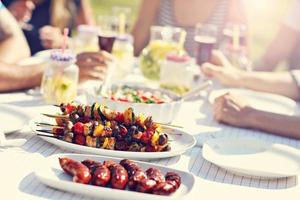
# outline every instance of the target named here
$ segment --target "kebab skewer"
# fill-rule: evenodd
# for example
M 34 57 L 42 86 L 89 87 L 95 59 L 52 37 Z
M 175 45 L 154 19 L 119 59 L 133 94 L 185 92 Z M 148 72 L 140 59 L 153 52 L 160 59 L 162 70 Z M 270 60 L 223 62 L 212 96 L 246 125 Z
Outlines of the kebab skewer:
M 153 122 L 151 117 L 144 117 L 143 115 L 135 116 L 131 107 L 127 109 L 122 113 L 113 111 L 100 104 L 95 103 L 91 106 L 69 104 L 61 106 L 61 110 L 64 114 L 65 117 L 55 117 L 57 125 L 53 125 L 44 123 L 37 124 L 40 126 L 52 127 L 52 130 L 37 130 L 42 132 L 51 133 L 55 136 L 59 137 L 65 141 L 91 147 L 106 149 L 128 151 L 138 151 L 145 152 L 166 151 L 170 149 L 168 142 L 168 138 L 167 134 L 161 133 L 161 126 Z M 48 116 L 56 116 L 54 115 L 47 115 Z

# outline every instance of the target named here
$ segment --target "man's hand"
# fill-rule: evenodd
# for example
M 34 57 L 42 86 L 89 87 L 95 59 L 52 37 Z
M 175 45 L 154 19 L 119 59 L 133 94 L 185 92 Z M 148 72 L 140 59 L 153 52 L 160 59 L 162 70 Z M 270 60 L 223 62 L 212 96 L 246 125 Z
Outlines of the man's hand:
M 9 12 L 10 11 L 17 21 L 22 23 L 26 22 L 30 20 L 32 15 L 32 11 L 36 8 L 35 7 L 34 3 L 30 0 L 16 0 L 18 1 L 14 1 L 8 8 Z
M 80 79 L 81 81 L 90 80 L 102 80 L 104 77 L 106 72 L 107 66 L 106 61 L 110 60 L 112 59 L 111 55 L 108 54 L 103 52 L 85 52 L 78 55 L 77 56 L 77 63 L 75 63 L 79 66 L 80 74 Z
M 229 93 L 226 94 L 221 96 L 215 99 L 214 106 L 213 104 L 214 118 L 219 122 L 239 127 L 250 127 L 252 122 L 252 115 L 255 110 L 249 106 L 247 102 L 243 99 L 239 97 L 233 95 Z
M 44 48 L 46 49 L 61 48 L 63 43 L 63 35 L 60 29 L 59 28 L 47 25 L 47 26 L 42 27 L 39 31 L 41 41 Z

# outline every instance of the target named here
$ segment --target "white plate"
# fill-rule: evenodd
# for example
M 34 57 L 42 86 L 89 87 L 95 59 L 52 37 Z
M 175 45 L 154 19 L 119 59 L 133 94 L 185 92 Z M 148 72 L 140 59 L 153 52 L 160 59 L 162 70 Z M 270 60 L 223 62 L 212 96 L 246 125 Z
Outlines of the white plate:
M 194 146 L 196 143 L 195 137 L 181 130 L 177 129 L 172 129 L 163 132 L 168 133 L 169 138 L 173 141 L 170 142 L 171 150 L 164 152 L 131 152 L 127 151 L 109 150 L 84 146 L 66 142 L 55 138 L 44 137 L 40 137 L 50 143 L 60 147 L 66 149 L 80 153 L 87 153 L 101 155 L 132 159 L 145 160 L 164 158 L 176 156 L 182 154 Z M 42 127 L 36 127 L 35 123 L 37 122 L 54 123 L 44 118 L 41 119 L 36 119 L 31 121 L 30 125 L 33 131 L 37 133 L 36 130 Z M 183 135 L 175 135 L 171 132 L 177 133 L 181 133 Z
M 206 141 L 203 146 L 202 154 L 205 159 L 221 167 L 236 173 L 244 175 L 268 178 L 275 178 L 295 176 L 300 173 L 300 151 L 294 148 L 285 145 L 268 143 L 254 138 L 219 138 Z
M 298 111 L 299 111 L 297 107 L 297 103 L 291 99 L 286 97 L 274 94 L 268 93 L 260 92 L 244 89 L 235 89 L 232 88 L 228 89 L 224 89 L 216 90 L 211 93 L 209 97 L 209 103 L 213 103 L 216 98 L 228 92 L 244 97 L 251 106 L 259 110 L 275 113 L 289 115 L 296 115 Z
M 20 130 L 27 124 L 30 119 L 30 118 L 26 113 L 21 110 L 24 108 L 15 106 L 0 104 L 0 121 L 1 121 L 0 125 L 0 129 L 3 130 L 4 133 L 11 133 Z
M 68 157 L 75 160 L 80 161 L 87 159 L 91 159 L 102 162 L 106 160 L 112 160 L 118 162 L 122 159 L 113 158 L 109 157 L 86 155 L 74 154 L 57 154 L 46 158 L 46 161 L 35 172 L 35 174 L 41 182 L 51 187 L 62 190 L 82 195 L 86 195 L 98 198 L 105 199 L 113 199 L 120 200 L 124 199 L 139 200 L 143 200 L 147 199 L 156 200 L 183 199 L 182 198 L 190 193 L 195 184 L 195 177 L 190 173 L 173 169 L 166 167 L 154 164 L 135 161 L 145 170 L 151 167 L 155 167 L 161 170 L 164 174 L 169 171 L 175 172 L 179 174 L 181 178 L 181 185 L 177 191 L 174 194 L 167 196 L 148 194 L 125 190 L 111 189 L 112 188 L 94 186 L 92 185 L 86 185 L 72 182 L 72 178 L 64 172 L 61 168 L 59 164 L 58 157 Z

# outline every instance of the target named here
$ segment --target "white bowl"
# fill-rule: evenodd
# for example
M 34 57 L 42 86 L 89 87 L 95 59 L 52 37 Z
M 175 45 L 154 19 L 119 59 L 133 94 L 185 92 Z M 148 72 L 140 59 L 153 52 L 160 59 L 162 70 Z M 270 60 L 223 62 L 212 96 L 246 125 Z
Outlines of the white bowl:
M 122 112 L 129 107 L 133 108 L 135 113 L 139 114 L 142 113 L 146 115 L 147 116 L 152 116 L 153 120 L 157 122 L 164 123 L 170 123 L 174 120 L 177 115 L 182 104 L 182 100 L 178 100 L 160 104 L 156 104 L 152 103 L 152 104 L 141 103 L 121 102 L 122 101 L 111 100 L 110 98 L 104 97 L 96 93 L 95 89 L 94 91 L 88 91 L 86 92 L 87 102 L 90 104 L 97 102 L 102 103 L 109 107 L 109 108 L 117 111 Z M 148 88 L 143 87 L 129 86 L 132 87 L 138 88 L 140 89 L 144 89 L 151 92 L 151 91 L 158 90 L 162 93 L 168 95 L 171 99 L 175 99 L 179 97 L 175 94 L 171 92 L 165 90 Z

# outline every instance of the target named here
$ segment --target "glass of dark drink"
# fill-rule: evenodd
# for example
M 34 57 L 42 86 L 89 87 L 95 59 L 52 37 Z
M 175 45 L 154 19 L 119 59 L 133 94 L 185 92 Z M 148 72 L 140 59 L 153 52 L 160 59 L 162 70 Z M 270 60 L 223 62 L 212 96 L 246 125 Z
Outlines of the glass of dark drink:
M 217 28 L 215 25 L 209 24 L 198 24 L 196 25 L 194 41 L 195 41 L 195 55 L 196 63 L 200 66 L 204 63 L 209 61 L 211 57 L 212 53 L 212 50 L 216 47 L 217 37 L 218 31 L 217 33 Z
M 100 26 L 100 30 L 98 33 L 98 42 L 99 50 L 103 50 L 108 52 L 111 53 L 113 48 L 113 45 L 117 35 L 115 31 L 113 29 L 112 31 L 112 26 L 114 19 L 114 17 L 112 16 L 104 15 L 100 15 L 97 17 L 97 21 L 99 28 Z
M 102 50 L 106 51 L 110 53 L 112 52 L 113 45 L 116 38 L 116 34 L 107 32 L 108 33 L 100 32 L 98 35 L 98 41 L 99 49 Z

